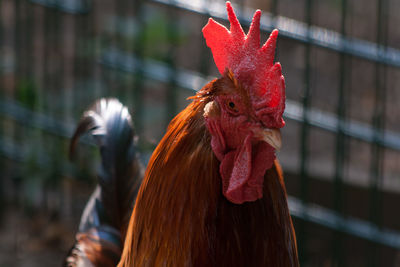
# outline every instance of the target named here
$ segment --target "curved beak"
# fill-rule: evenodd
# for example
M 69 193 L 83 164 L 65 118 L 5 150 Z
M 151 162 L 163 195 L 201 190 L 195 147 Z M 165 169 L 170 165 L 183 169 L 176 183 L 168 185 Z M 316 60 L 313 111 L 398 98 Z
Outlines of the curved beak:
M 282 145 L 280 129 L 275 128 L 269 129 L 271 128 L 259 128 L 255 133 L 256 137 L 272 146 L 275 150 L 279 151 Z

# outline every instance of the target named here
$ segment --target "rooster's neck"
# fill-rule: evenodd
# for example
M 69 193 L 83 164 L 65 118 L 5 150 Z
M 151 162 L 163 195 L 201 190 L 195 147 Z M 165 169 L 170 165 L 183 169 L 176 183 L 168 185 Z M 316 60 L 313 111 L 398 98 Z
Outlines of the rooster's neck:
M 210 144 L 210 138 L 202 116 L 205 102 L 196 99 L 171 122 L 165 135 L 155 150 L 149 162 L 130 222 L 121 263 L 127 266 L 192 266 L 194 261 L 203 257 L 204 255 L 194 255 L 193 246 L 204 247 L 208 241 L 206 232 L 207 220 L 210 216 L 209 212 L 215 212 L 219 193 L 218 185 L 220 185 L 218 168 L 219 164 L 212 151 Z M 200 248 L 195 251 L 202 251 Z

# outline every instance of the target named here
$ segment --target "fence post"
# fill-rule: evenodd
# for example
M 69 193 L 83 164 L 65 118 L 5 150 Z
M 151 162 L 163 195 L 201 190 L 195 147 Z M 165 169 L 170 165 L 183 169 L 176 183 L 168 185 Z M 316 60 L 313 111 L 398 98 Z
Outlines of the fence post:
M 0 160 L 0 226 L 1 226 L 3 222 L 4 206 L 4 181 L 5 165 L 4 160 Z M 4 38 L 3 35 L 3 15 L 2 17 L 3 9 L 3 2 L 4 1 L 0 0 L 0 51 L 3 51 L 4 44 L 3 43 Z M 0 57 L 0 99 L 3 100 L 4 98 L 3 77 L 3 70 L 4 62 L 3 58 Z M 4 125 L 3 121 L 0 121 L 0 140 L 4 138 Z
M 338 90 L 339 92 L 336 110 L 338 119 L 336 141 L 334 187 L 334 201 L 333 206 L 338 215 L 343 213 L 343 186 L 344 166 L 347 153 L 346 144 L 346 137 L 344 134 L 344 127 L 346 115 L 346 75 L 348 71 L 348 62 L 346 54 L 343 52 L 340 55 L 339 64 L 340 68 L 339 75 L 339 86 Z M 334 233 L 333 242 L 333 258 L 337 266 L 345 266 L 345 258 L 343 254 L 343 234 L 340 230 Z M 342 46 L 343 51 L 347 50 L 345 44 L 346 33 L 347 11 L 347 0 L 341 0 L 341 24 Z
M 370 221 L 380 227 L 382 226 L 382 214 L 381 210 L 382 202 L 383 168 L 384 153 L 380 141 L 382 138 L 385 125 L 386 97 L 386 72 L 387 66 L 378 62 L 375 65 L 375 100 L 372 120 L 372 124 L 376 130 L 374 132 L 374 140 L 371 148 L 372 152 L 370 172 Z M 376 42 L 378 47 L 377 52 L 379 57 L 386 49 L 388 35 L 387 33 L 388 27 L 388 18 L 389 14 L 388 9 L 388 5 L 386 0 L 377 0 L 377 29 Z M 369 266 L 379 266 L 379 259 L 380 257 L 378 244 L 371 244 L 371 253 L 369 253 Z
M 300 165 L 300 197 L 305 207 L 308 202 L 308 151 L 309 147 L 308 142 L 310 124 L 309 126 L 308 111 L 311 101 L 311 87 L 310 89 L 311 68 L 310 64 L 311 58 L 311 52 L 310 33 L 309 29 L 312 24 L 312 12 L 313 0 L 306 0 L 306 22 L 308 27 L 307 36 L 307 41 L 305 44 L 305 53 L 304 55 L 305 67 L 303 79 L 304 79 L 304 83 L 302 95 L 303 119 L 303 123 L 301 127 L 300 137 L 301 143 L 300 156 L 301 160 Z M 301 265 L 307 263 L 307 236 L 306 223 L 303 219 L 299 221 L 298 234 L 299 260 Z

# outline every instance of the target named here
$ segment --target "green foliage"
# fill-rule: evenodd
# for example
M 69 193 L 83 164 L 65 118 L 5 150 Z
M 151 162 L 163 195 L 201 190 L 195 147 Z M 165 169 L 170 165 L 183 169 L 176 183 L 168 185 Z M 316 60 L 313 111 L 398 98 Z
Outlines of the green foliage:
M 30 79 L 21 79 L 17 81 L 16 90 L 16 100 L 24 106 L 33 110 L 37 108 L 38 100 L 39 100 L 37 87 L 34 81 Z
M 155 10 L 148 11 L 147 9 L 144 22 L 137 19 L 121 17 L 113 17 L 110 22 L 105 26 L 108 33 L 104 45 L 105 48 L 109 47 L 110 43 L 126 52 L 140 51 L 142 57 L 151 58 L 164 61 L 168 57 L 170 48 L 173 46 L 179 46 L 186 42 L 188 35 L 184 25 L 175 23 L 172 18 L 169 18 L 165 15 Z
M 165 17 L 165 15 L 159 15 L 145 23 L 139 39 L 144 42 L 145 52 L 145 57 L 151 57 L 158 60 L 164 60 L 168 57 L 170 52 L 170 48 L 181 45 L 185 43 L 187 39 L 187 34 L 183 27 L 177 24 L 170 18 Z

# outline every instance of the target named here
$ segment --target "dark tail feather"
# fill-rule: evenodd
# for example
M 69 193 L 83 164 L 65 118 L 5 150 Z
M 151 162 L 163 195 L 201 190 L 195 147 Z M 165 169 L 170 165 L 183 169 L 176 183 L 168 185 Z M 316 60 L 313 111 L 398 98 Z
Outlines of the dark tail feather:
M 65 261 L 66 266 L 86 266 L 90 262 L 96 266 L 115 266 L 118 262 L 134 202 L 144 174 L 144 169 L 138 158 L 135 148 L 135 138 L 131 118 L 127 109 L 117 99 L 101 99 L 85 112 L 78 125 L 70 144 L 70 157 L 72 157 L 80 136 L 89 132 L 95 139 L 100 149 L 102 163 L 98 175 L 99 184 L 96 188 L 86 206 L 82 216 L 75 244 Z

